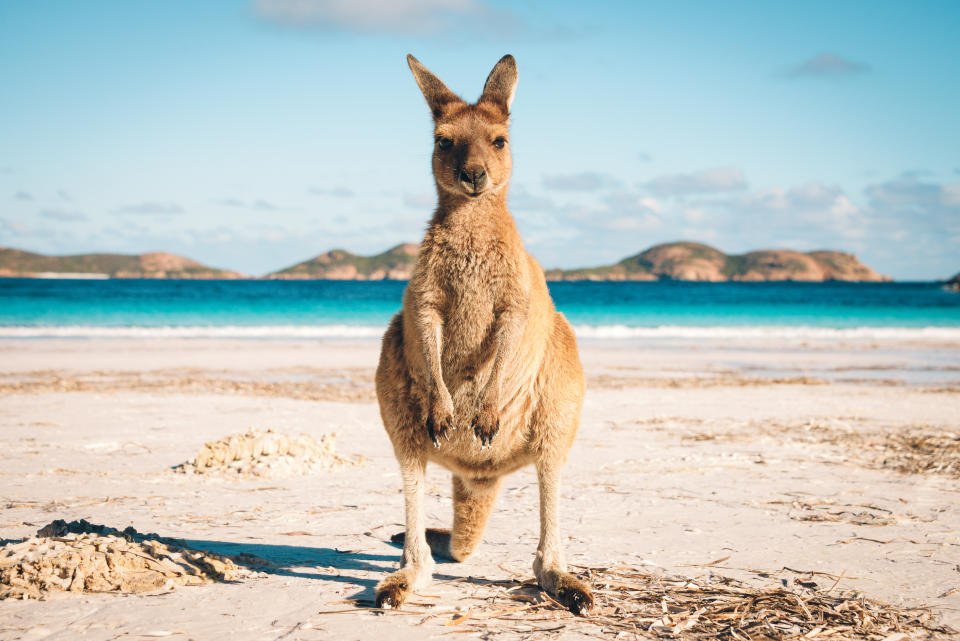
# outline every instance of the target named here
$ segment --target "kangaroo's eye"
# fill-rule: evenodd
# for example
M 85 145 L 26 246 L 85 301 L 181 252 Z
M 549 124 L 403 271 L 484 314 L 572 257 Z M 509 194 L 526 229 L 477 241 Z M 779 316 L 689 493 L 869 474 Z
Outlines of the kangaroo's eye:
M 445 137 L 437 138 L 437 148 L 443 151 L 450 149 L 454 142 L 450 139 Z
M 492 143 L 495 148 L 499 149 L 503 149 L 506 143 L 506 139 L 503 137 L 498 137 Z

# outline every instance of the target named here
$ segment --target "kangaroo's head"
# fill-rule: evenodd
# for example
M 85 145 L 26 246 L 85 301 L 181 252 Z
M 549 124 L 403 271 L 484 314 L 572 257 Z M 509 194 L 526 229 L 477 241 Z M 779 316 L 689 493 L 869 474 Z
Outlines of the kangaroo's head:
M 433 171 L 439 191 L 455 196 L 478 199 L 487 195 L 500 193 L 508 185 L 512 166 L 512 160 L 509 145 L 509 108 L 514 96 L 518 77 L 516 62 L 511 55 L 504 56 L 494 67 L 487 78 L 481 98 L 474 104 L 467 103 L 451 91 L 413 56 L 407 55 L 408 63 L 432 113 L 435 125 L 434 134 Z

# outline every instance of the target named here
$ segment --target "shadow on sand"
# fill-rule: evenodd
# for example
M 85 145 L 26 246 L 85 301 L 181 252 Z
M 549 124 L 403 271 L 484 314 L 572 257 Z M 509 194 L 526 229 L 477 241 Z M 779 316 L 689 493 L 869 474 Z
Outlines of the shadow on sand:
M 379 579 L 399 568 L 400 555 L 386 555 L 324 547 L 315 547 L 191 539 L 182 539 L 183 543 L 194 549 L 207 551 L 231 557 L 236 564 L 257 571 L 279 576 L 303 578 L 362 586 L 362 590 L 348 597 L 360 607 L 370 607 L 374 605 L 375 587 Z M 440 574 L 435 574 L 434 579 L 441 581 L 458 579 L 465 583 L 480 585 L 489 585 L 497 582 L 479 578 Z M 451 564 L 456 563 L 446 559 L 436 558 L 437 564 Z M 358 573 L 372 573 L 378 578 L 369 578 Z M 402 548 L 388 541 L 389 545 L 398 549 Z

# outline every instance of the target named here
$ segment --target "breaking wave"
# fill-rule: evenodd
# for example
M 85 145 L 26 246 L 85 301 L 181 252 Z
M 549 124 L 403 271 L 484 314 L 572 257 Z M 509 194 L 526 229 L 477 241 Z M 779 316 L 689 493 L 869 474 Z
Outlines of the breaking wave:
M 960 327 L 866 327 L 838 328 L 803 326 L 681 326 L 635 327 L 624 325 L 579 325 L 574 328 L 579 338 L 587 339 L 812 339 L 942 341 L 960 341 Z M 0 326 L 0 338 L 221 338 L 244 339 L 379 339 L 386 328 L 378 326 L 341 325 L 188 326 L 139 326 L 117 327 L 69 325 L 57 326 Z

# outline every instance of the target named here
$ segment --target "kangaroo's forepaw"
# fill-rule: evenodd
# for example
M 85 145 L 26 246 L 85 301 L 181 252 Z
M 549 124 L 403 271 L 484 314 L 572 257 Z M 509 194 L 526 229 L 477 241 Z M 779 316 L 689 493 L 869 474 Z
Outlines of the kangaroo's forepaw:
M 385 609 L 393 609 L 400 608 L 406 599 L 410 591 L 410 585 L 402 571 L 390 575 L 378 584 L 376 588 L 375 607 Z
M 441 439 L 449 441 L 450 433 L 453 429 L 453 418 L 451 413 L 443 411 L 436 411 L 431 413 L 426 422 L 426 426 L 430 437 L 435 447 L 439 448 L 441 444 Z
M 481 445 L 481 449 L 485 449 L 491 446 L 493 439 L 497 434 L 499 430 L 499 418 L 496 412 L 492 409 L 488 407 L 484 407 L 479 410 L 472 423 L 475 440 L 479 440 Z

